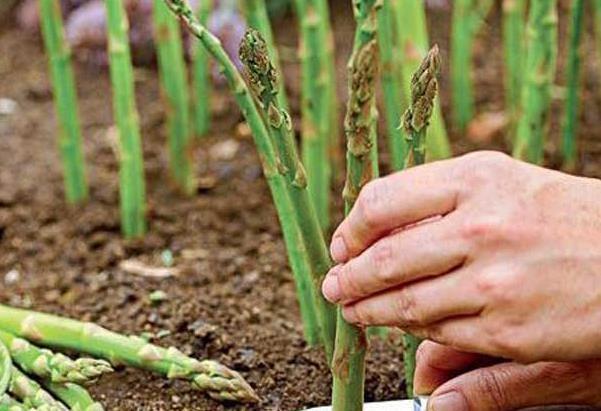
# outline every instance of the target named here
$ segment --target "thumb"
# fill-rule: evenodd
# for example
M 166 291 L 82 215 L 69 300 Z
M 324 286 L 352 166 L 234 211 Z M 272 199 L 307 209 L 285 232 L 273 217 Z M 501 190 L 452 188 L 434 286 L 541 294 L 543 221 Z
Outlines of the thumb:
M 475 370 L 460 376 L 444 384 L 433 393 L 428 405 L 428 411 L 488 411 L 511 410 L 544 405 L 562 405 L 567 404 L 597 406 L 601 406 L 601 361 L 589 361 L 576 363 L 552 363 L 548 362 L 525 365 L 513 363 L 506 363 Z

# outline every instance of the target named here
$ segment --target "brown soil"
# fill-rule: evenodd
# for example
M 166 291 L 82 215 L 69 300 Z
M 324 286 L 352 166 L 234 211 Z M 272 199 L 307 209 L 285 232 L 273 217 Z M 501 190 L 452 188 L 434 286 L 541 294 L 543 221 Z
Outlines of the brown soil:
M 18 101 L 17 113 L 0 118 L 0 274 L 15 270 L 20 274 L 17 282 L 0 282 L 0 301 L 99 323 L 114 330 L 133 334 L 170 332 L 154 341 L 162 345 L 176 345 L 194 357 L 215 359 L 242 372 L 263 399 L 256 406 L 221 405 L 196 392 L 185 383 L 169 381 L 141 371 L 123 370 L 103 378 L 90 389 L 108 410 L 292 410 L 329 403 L 330 379 L 322 353 L 304 344 L 294 290 L 275 213 L 251 142 L 238 126 L 242 118 L 230 109 L 234 105 L 226 90 L 218 91 L 213 103 L 214 125 L 210 136 L 195 150 L 195 163 L 204 187 L 193 198 L 182 198 L 168 184 L 163 110 L 159 98 L 155 71 L 137 68 L 136 74 L 139 109 L 142 123 L 149 207 L 150 232 L 142 242 L 124 242 L 119 234 L 117 168 L 111 141 L 112 114 L 107 70 L 81 65 L 76 67 L 89 177 L 92 188 L 91 202 L 77 209 L 64 206 L 61 172 L 56 147 L 56 127 L 46 67 L 39 39 L 26 36 L 9 24 L 0 30 L 0 97 Z M 503 108 L 502 63 L 497 13 L 478 42 L 475 77 L 480 111 L 499 110 Z M 383 400 L 403 397 L 402 353 L 396 333 L 388 341 L 374 340 L 370 354 L 366 396 L 368 400 Z M 584 143 L 582 170 L 586 175 L 601 176 L 596 160 L 601 147 L 597 141 L 601 135 L 598 67 L 589 35 L 586 42 L 588 61 L 585 67 L 585 102 L 581 115 Z M 119 270 L 119 263 L 131 257 L 159 267 L 163 250 L 171 250 L 180 276 L 162 280 L 144 278 Z M 353 28 L 348 9 L 340 4 L 334 12 L 339 49 L 338 61 L 342 80 Z M 448 14 L 430 15 L 434 38 L 448 58 Z M 240 145 L 234 158 L 222 158 L 210 149 L 228 138 Z M 289 61 L 287 73 L 293 100 L 298 101 L 298 63 Z M 289 50 L 295 43 L 291 20 L 283 22 L 280 39 Z M 169 299 L 155 307 L 148 297 L 153 290 L 165 290 Z M 475 148 L 455 135 L 457 153 Z M 559 112 L 555 112 L 552 138 L 557 141 Z M 448 109 L 448 83 L 443 83 L 444 106 Z M 555 145 L 549 144 L 550 158 L 555 159 Z M 504 147 L 500 137 L 493 147 Z

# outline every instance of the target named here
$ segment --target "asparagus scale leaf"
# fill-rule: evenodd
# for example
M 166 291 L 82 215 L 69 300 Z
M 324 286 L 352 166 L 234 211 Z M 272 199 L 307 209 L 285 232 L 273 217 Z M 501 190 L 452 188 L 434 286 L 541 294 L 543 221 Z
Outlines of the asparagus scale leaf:
M 194 387 L 215 399 L 242 402 L 254 402 L 258 400 L 256 393 L 240 375 L 217 362 L 209 360 L 200 361 L 187 356 L 173 347 L 167 349 L 151 344 L 139 337 L 122 335 L 111 331 L 92 323 L 88 323 L 46 314 L 0 305 L 0 329 L 43 345 L 72 350 L 108 360 L 114 364 L 124 364 L 158 373 L 172 379 L 182 379 L 190 381 Z
M 0 342 L 0 396 L 4 395 L 7 391 L 10 383 L 12 370 L 12 361 L 9 350 L 4 343 Z
M 13 366 L 12 375 L 9 392 L 22 402 L 27 409 L 38 408 L 42 408 L 49 411 L 64 411 L 68 410 L 67 407 L 55 399 L 36 382 Z

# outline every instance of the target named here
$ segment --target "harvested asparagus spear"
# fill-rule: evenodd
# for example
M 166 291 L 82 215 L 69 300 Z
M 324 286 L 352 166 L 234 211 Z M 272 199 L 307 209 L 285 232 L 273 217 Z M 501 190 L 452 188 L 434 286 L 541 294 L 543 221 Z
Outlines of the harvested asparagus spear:
M 186 66 L 184 60 L 184 55 L 179 23 L 172 16 L 163 0 L 153 0 L 153 10 L 154 34 L 158 57 L 162 96 L 166 110 L 168 137 L 169 164 L 171 177 L 180 191 L 187 195 L 192 195 L 195 191 L 195 186 L 190 148 L 192 140 L 192 134 L 190 124 L 190 116 Z
M 354 0 L 353 5 L 357 26 L 353 53 L 349 62 L 349 98 L 345 122 L 345 130 L 347 138 L 347 175 L 344 195 L 346 215 L 350 212 L 362 187 L 377 176 L 377 153 L 376 146 L 377 136 L 376 83 L 378 75 L 378 46 L 376 38 L 378 8 L 382 5 L 378 0 Z M 332 364 L 333 380 L 332 411 L 363 411 L 365 368 L 365 356 L 367 349 L 367 337 L 364 329 L 350 324 L 345 321 L 339 308 L 334 358 Z
M 277 152 L 273 145 L 272 139 L 244 81 L 234 65 L 221 46 L 218 40 L 203 26 L 196 19 L 184 0 L 165 0 L 173 12 L 181 18 L 193 35 L 200 39 L 207 49 L 213 56 L 221 68 L 252 132 L 253 138 L 262 163 L 264 174 L 271 191 L 280 219 L 289 218 L 289 210 L 292 210 L 286 181 Z M 315 268 L 311 271 L 314 301 L 314 305 L 317 315 L 327 356 L 331 359 L 335 330 L 335 308 L 325 300 L 319 290 L 325 274 L 332 265 L 324 238 L 319 228 L 319 235 L 315 234 L 313 219 L 306 219 L 301 226 L 306 247 Z M 299 214 L 301 220 L 308 214 Z
M 287 182 L 288 192 L 292 209 L 289 218 L 281 219 L 282 228 L 291 266 L 295 279 L 306 338 L 309 344 L 316 344 L 320 337 L 320 332 L 313 303 L 311 280 L 311 262 L 300 225 L 300 206 L 304 204 L 309 213 L 306 217 L 315 220 L 318 229 L 316 234 L 320 236 L 319 223 L 317 219 L 306 189 L 306 178 L 304 169 L 299 159 L 294 139 L 290 117 L 277 98 L 279 93 L 278 80 L 279 72 L 270 59 L 267 44 L 260 32 L 250 28 L 243 38 L 240 48 L 240 58 L 245 67 L 245 73 L 252 92 L 260 103 L 266 123 L 272 135 L 279 159 L 283 167 L 283 172 Z
M 562 147 L 563 167 L 568 170 L 573 170 L 576 165 L 577 152 L 576 139 L 577 118 L 579 109 L 580 75 L 580 48 L 582 32 L 584 5 L 584 0 L 573 0 L 570 9 L 570 23 L 569 32 L 570 40 L 568 52 L 567 83 L 567 95 L 565 103 L 565 115 L 563 124 L 562 143 Z
M 182 379 L 190 381 L 194 387 L 206 393 L 214 399 L 247 402 L 255 402 L 258 398 L 254 391 L 239 374 L 214 361 L 208 360 L 199 361 L 185 355 L 173 347 L 166 349 L 153 345 L 138 337 L 120 335 L 92 323 L 86 323 L 41 313 L 0 305 L 0 328 L 15 335 L 46 346 L 68 349 L 105 359 L 115 364 L 121 363 L 135 367 L 149 370 L 163 375 L 171 379 Z
M 65 184 L 65 192 L 68 203 L 78 203 L 86 200 L 88 196 L 88 190 L 81 139 L 81 130 L 78 115 L 74 76 L 71 64 L 71 53 L 68 43 L 65 38 L 59 0 L 40 0 L 40 7 L 41 25 L 45 46 L 49 57 L 59 129 L 59 146 L 63 164 Z
M 530 6 L 527 35 L 527 57 L 521 104 L 522 113 L 518 125 L 516 142 L 513 153 L 515 157 L 537 164 L 542 163 L 544 152 L 544 138 L 549 122 L 549 115 L 551 100 L 551 89 L 555 77 L 557 54 L 557 0 L 531 0 Z
M 94 400 L 90 395 L 87 390 L 80 386 L 72 383 L 68 383 L 60 384 L 43 382 L 46 388 L 59 399 L 63 402 L 73 411 L 103 411 L 104 409 L 102 405 Z
M 7 392 L 11 379 L 13 363 L 7 346 L 2 342 L 0 342 L 0 396 L 4 395 Z
M 144 170 L 139 123 L 134 94 L 134 82 L 128 33 L 128 23 L 123 2 L 119 0 L 106 0 L 107 22 L 109 45 L 110 73 L 113 95 L 113 104 L 114 114 L 119 132 L 120 150 L 119 154 L 120 168 L 119 172 L 120 186 L 120 202 L 122 231 L 126 238 L 133 238 L 143 236 L 146 231 L 146 222 L 145 218 L 146 210 Z
M 12 395 L 23 402 L 27 409 L 43 407 L 49 411 L 65 411 L 69 409 L 64 405 L 55 399 L 36 382 L 27 376 L 18 369 L 13 366 L 12 372 L 12 376 L 9 390 Z
M 246 0 L 242 2 L 249 26 L 260 32 L 268 48 L 268 53 L 271 58 L 273 64 L 278 73 L 283 73 L 280 62 L 279 55 L 277 50 L 265 0 Z M 278 105 L 284 110 L 289 111 L 289 107 L 283 82 L 279 82 L 277 94 Z
M 83 358 L 74 360 L 62 354 L 39 348 L 24 339 L 16 337 L 10 333 L 0 330 L 0 341 L 7 347 L 14 362 L 18 367 L 28 374 L 57 383 L 64 383 L 68 382 L 82 384 L 92 381 L 102 375 L 114 371 L 108 361 L 89 358 Z
M 197 138 L 205 136 L 209 131 L 211 119 L 210 100 L 211 87 L 210 84 L 210 63 L 208 54 L 202 44 L 198 40 L 194 44 L 194 51 L 192 56 L 193 74 L 193 121 L 195 134 Z M 200 0 L 198 7 L 198 19 L 203 25 L 207 24 L 213 5 L 213 0 Z
M 509 141 L 514 141 L 515 137 L 515 126 L 518 118 L 522 85 L 522 77 L 524 65 L 525 39 L 524 41 L 527 2 L 522 0 L 503 0 L 503 38 L 505 65 L 505 89 L 506 105 L 510 118 L 510 137 Z
M 7 394 L 2 394 L 4 395 L 0 395 L 0 411 L 32 411 L 24 405 Z
M 471 77 L 472 69 L 472 51 L 475 38 L 493 4 L 493 0 L 454 0 L 453 5 L 451 60 L 451 70 L 452 92 L 455 123 L 461 130 L 465 130 L 469 122 L 473 119 L 475 108 L 473 85 Z
M 426 132 L 433 111 L 438 89 L 437 75 L 440 69 L 439 47 L 434 46 L 430 51 L 412 78 L 411 85 L 411 102 L 402 119 L 402 126 L 406 132 L 410 149 L 406 167 L 424 164 L 426 159 Z M 413 397 L 413 380 L 415 369 L 415 356 L 420 340 L 406 333 L 404 337 L 404 353 L 405 375 L 408 396 Z

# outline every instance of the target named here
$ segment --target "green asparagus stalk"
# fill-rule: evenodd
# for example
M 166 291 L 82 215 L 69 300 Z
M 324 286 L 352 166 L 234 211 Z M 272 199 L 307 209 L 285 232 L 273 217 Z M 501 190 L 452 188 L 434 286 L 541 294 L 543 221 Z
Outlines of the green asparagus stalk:
M 506 106 L 510 121 L 510 141 L 515 141 L 515 130 L 516 122 L 519 117 L 519 110 L 521 97 L 522 83 L 522 77 L 524 70 L 525 36 L 525 31 L 526 11 L 527 1 L 523 0 L 503 0 L 503 35 L 505 66 L 505 84 Z
M 159 66 L 159 71 L 167 115 L 168 143 L 171 176 L 179 189 L 188 196 L 195 192 L 195 185 L 191 158 L 190 145 L 192 138 L 190 123 L 189 101 L 186 70 L 184 59 L 180 28 L 177 21 L 173 17 L 163 0 L 153 0 L 153 16 Z
M 44 384 L 49 391 L 68 406 L 71 411 L 103 411 L 104 409 L 102 405 L 94 400 L 85 388 L 75 384 L 71 383 L 60 384 L 56 383 L 49 383 L 45 382 Z
M 308 208 L 295 214 L 290 198 L 288 187 L 277 151 L 273 145 L 273 140 L 253 100 L 250 92 L 246 84 L 234 65 L 221 46 L 219 41 L 203 26 L 199 23 L 183 0 L 165 0 L 173 12 L 179 16 L 194 36 L 200 39 L 222 70 L 252 132 L 255 144 L 261 160 L 265 177 L 270 188 L 280 221 L 296 216 L 302 224 L 299 225 L 303 231 L 303 239 L 312 263 L 311 275 L 313 291 L 314 305 L 326 353 L 329 359 L 332 355 L 335 332 L 335 308 L 324 299 L 320 291 L 320 286 L 326 273 L 332 265 L 324 238 L 319 227 L 315 223 Z
M 434 46 L 430 51 L 412 78 L 411 87 L 411 102 L 402 119 L 402 126 L 407 134 L 410 150 L 407 160 L 407 167 L 424 164 L 426 160 L 426 133 L 435 105 L 438 88 L 437 75 L 440 69 L 439 47 Z M 412 335 L 406 334 L 404 338 L 404 359 L 407 396 L 413 397 L 413 379 L 415 371 L 415 357 L 420 340 Z
M 454 0 L 453 5 L 453 19 L 452 23 L 451 70 L 452 92 L 455 122 L 460 130 L 465 130 L 469 122 L 473 119 L 475 110 L 473 85 L 471 77 L 472 69 L 471 59 L 475 37 L 480 29 L 485 18 L 493 4 L 492 0 Z
M 404 0 L 394 2 L 397 22 L 396 26 L 399 32 L 399 49 L 403 55 L 402 60 L 402 70 L 401 74 L 405 96 L 410 96 L 411 79 L 413 74 L 418 68 L 422 60 L 427 54 L 429 47 L 424 1 L 420 0 Z M 427 143 L 428 147 L 428 156 L 433 160 L 447 158 L 452 154 L 446 131 L 439 100 L 437 99 L 434 107 L 431 121 L 430 136 Z
M 21 401 L 27 409 L 38 408 L 42 407 L 50 411 L 65 411 L 68 409 L 64 405 L 55 399 L 36 382 L 27 376 L 14 366 L 12 372 L 12 376 L 9 390 L 12 395 Z
M 9 351 L 7 347 L 4 343 L 0 342 L 0 397 L 4 395 L 7 391 L 10 383 L 12 371 L 12 360 Z
M 406 104 L 403 93 L 400 76 L 398 74 L 401 69 L 399 62 L 395 57 L 396 51 L 396 35 L 395 18 L 393 4 L 394 0 L 383 0 L 381 8 L 378 13 L 378 38 L 382 83 L 382 89 L 386 114 L 386 121 L 388 136 L 388 142 L 391 159 L 391 165 L 394 170 L 400 170 L 403 168 L 407 149 L 402 130 L 398 126 L 398 120 L 401 116 L 403 108 Z
M 112 367 L 107 361 L 88 358 L 83 358 L 74 360 L 62 354 L 39 348 L 27 341 L 4 331 L 0 330 L 0 342 L 7 347 L 14 362 L 18 367 L 30 375 L 34 375 L 42 379 L 45 379 L 55 383 L 66 383 L 68 382 L 82 384 L 95 380 L 102 375 L 113 371 Z
M 0 395 L 0 411 L 30 411 L 30 409 L 25 407 L 25 405 L 16 400 L 7 394 L 2 394 L 4 395 Z
M 120 194 L 122 230 L 126 238 L 141 237 L 146 231 L 145 211 L 146 213 L 144 172 L 139 123 L 135 100 L 133 72 L 130 52 L 128 32 L 128 23 L 122 0 L 106 0 L 109 45 L 110 71 L 112 85 L 114 114 L 119 132 L 120 148 Z
M 239 374 L 214 361 L 208 360 L 199 361 L 185 355 L 175 348 L 164 349 L 149 343 L 141 338 L 133 336 L 128 337 L 112 332 L 93 323 L 86 323 L 46 314 L 0 305 L 0 329 L 45 346 L 67 349 L 105 359 L 114 364 L 124 364 L 158 373 L 172 379 L 181 379 L 190 381 L 195 388 L 218 400 L 252 402 L 257 400 L 256 394 Z
M 328 45 L 331 40 L 328 36 L 326 17 L 324 13 L 325 6 L 319 3 L 323 0 L 295 0 L 298 17 L 300 21 L 300 32 L 301 42 L 299 54 L 301 60 L 302 82 L 302 159 L 307 171 L 308 188 L 323 230 L 327 231 L 330 224 L 330 191 L 331 169 L 328 154 L 330 150 L 330 139 L 334 136 L 331 129 L 332 121 L 332 115 L 331 91 L 328 81 L 332 81 L 328 65 Z
M 557 55 L 557 0 L 531 0 L 530 7 L 527 34 L 527 57 L 521 104 L 522 112 L 518 124 L 516 144 L 514 148 L 514 156 L 533 163 L 539 164 L 543 161 L 544 147 L 544 137 L 548 127 L 549 114 L 551 99 L 551 90 L 555 75 Z
M 242 2 L 249 26 L 260 32 L 265 41 L 275 69 L 279 73 L 283 73 L 280 62 L 279 55 L 274 38 L 273 31 L 271 25 L 265 0 L 246 0 Z M 289 106 L 285 89 L 284 82 L 279 82 L 277 94 L 278 105 L 284 110 L 289 111 Z
M 71 64 L 71 51 L 65 38 L 59 0 L 40 0 L 40 8 L 41 26 L 46 50 L 48 54 L 53 85 L 55 103 L 58 117 L 59 131 L 59 146 L 62 159 L 65 184 L 65 193 L 68 203 L 79 203 L 88 199 L 88 190 L 81 139 L 81 129 L 78 116 L 76 91 L 73 70 Z
M 565 104 L 565 112 L 563 126 L 562 153 L 564 169 L 573 170 L 576 165 L 577 153 L 576 139 L 579 105 L 580 77 L 580 45 L 581 41 L 584 7 L 584 0 L 573 0 L 571 4 L 570 14 L 569 41 L 567 75 L 567 96 Z
M 210 100 L 211 91 L 210 80 L 210 62 L 208 54 L 202 44 L 198 40 L 194 44 L 194 51 L 192 56 L 193 76 L 193 120 L 194 132 L 197 138 L 204 137 L 209 132 L 211 119 Z M 198 11 L 197 15 L 200 22 L 204 25 L 207 23 L 213 6 L 213 0 L 199 0 Z
M 347 175 L 344 193 L 346 214 L 350 212 L 362 187 L 377 176 L 377 154 L 375 150 L 377 137 L 376 83 L 378 74 L 377 14 L 382 2 L 375 0 L 354 0 L 353 5 L 357 27 L 354 48 L 349 64 L 349 98 L 345 122 L 345 130 L 347 138 Z M 359 411 L 363 410 L 365 370 L 365 357 L 367 349 L 367 337 L 364 329 L 350 324 L 345 321 L 339 308 L 334 358 L 332 363 L 333 381 L 333 411 Z
M 280 90 L 278 77 L 280 73 L 270 59 L 267 42 L 258 31 L 251 29 L 245 34 L 240 47 L 240 58 L 244 65 L 248 82 L 255 97 L 260 103 L 266 123 L 271 133 L 288 187 L 288 192 L 292 209 L 290 218 L 282 219 L 281 223 L 290 263 L 295 279 L 306 339 L 310 345 L 316 345 L 321 336 L 313 303 L 311 280 L 311 263 L 300 226 L 298 200 L 307 200 L 308 210 L 314 212 L 311 216 L 320 227 L 306 190 L 306 178 L 303 166 L 298 158 L 297 149 L 292 130 L 290 116 L 277 98 Z

